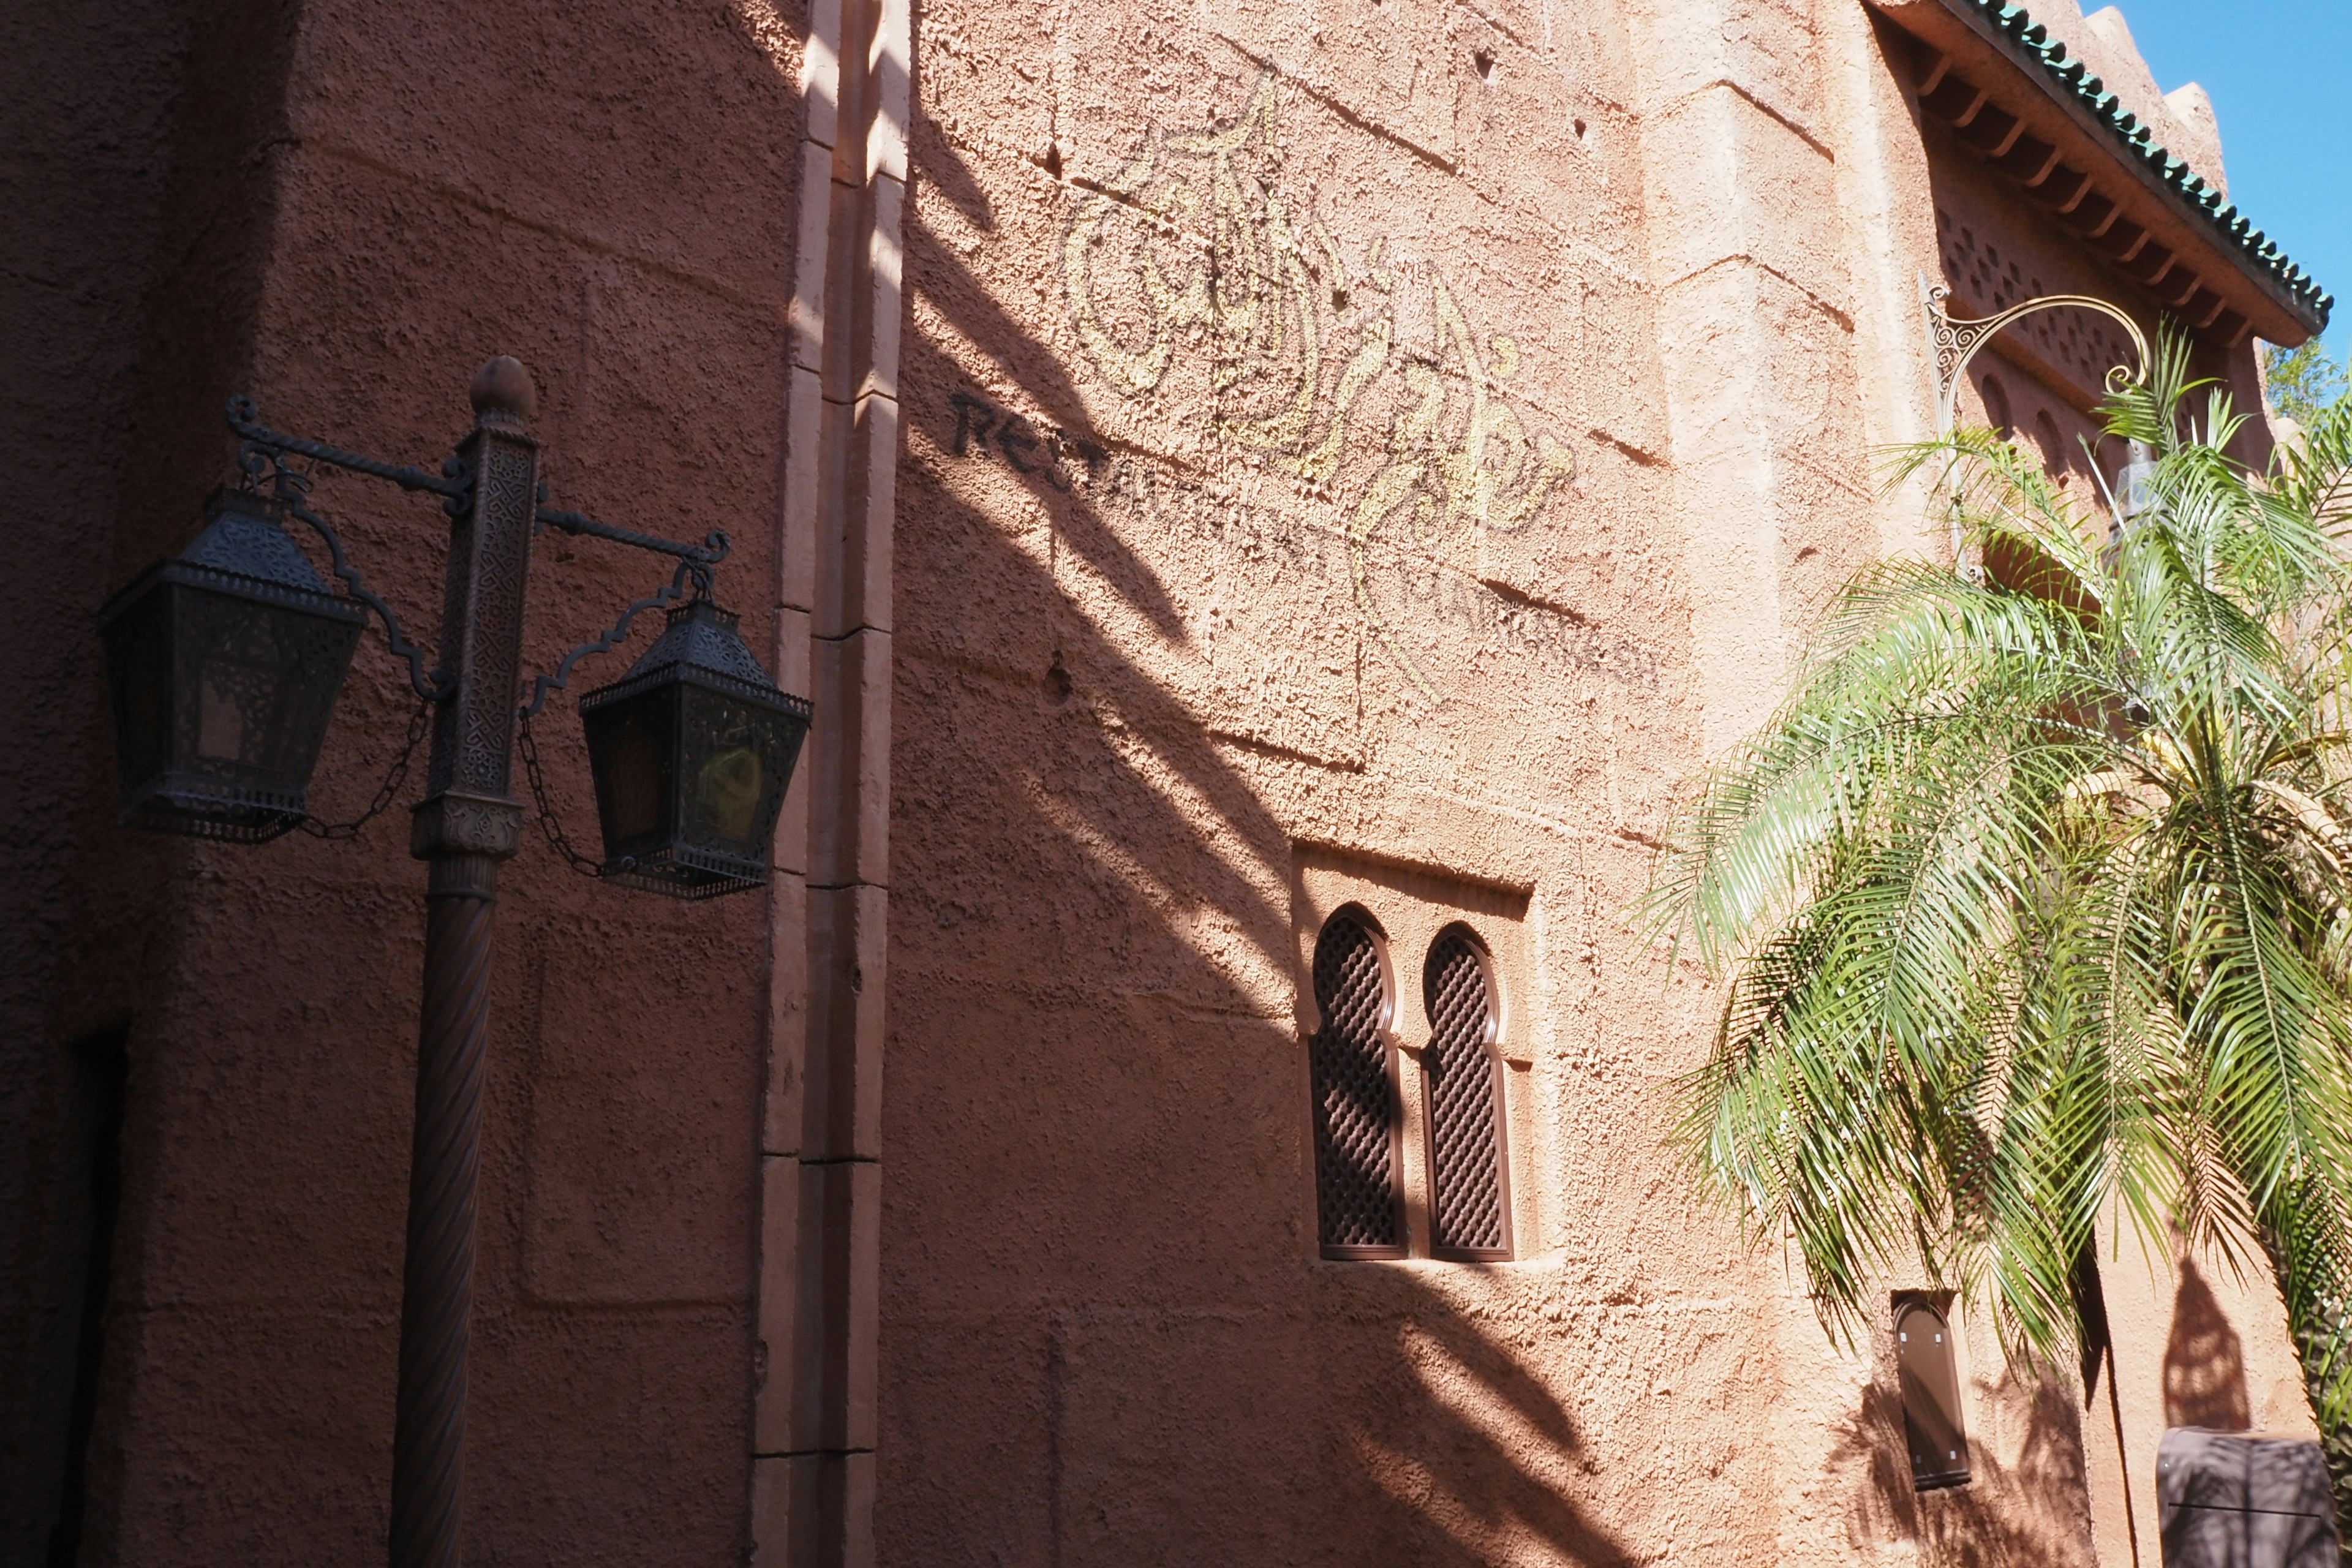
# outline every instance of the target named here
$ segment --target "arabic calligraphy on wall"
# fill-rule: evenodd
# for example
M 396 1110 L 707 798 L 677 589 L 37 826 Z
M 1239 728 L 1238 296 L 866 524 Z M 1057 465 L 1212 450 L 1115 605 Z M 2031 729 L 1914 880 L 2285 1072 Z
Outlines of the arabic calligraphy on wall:
M 1024 478 L 1037 478 L 1055 491 L 1081 493 L 1097 504 L 1264 563 L 1269 578 L 1320 581 L 1337 574 L 1340 542 L 1324 531 L 1276 509 L 1256 505 L 1223 486 L 1202 489 L 1196 479 L 1138 453 L 1110 450 L 1081 435 L 1028 418 L 961 389 L 949 396 L 956 422 L 950 450 L 959 459 L 1000 463 Z M 1393 574 L 1394 601 L 1445 627 L 1450 635 L 1491 640 L 1517 657 L 1562 673 L 1594 672 L 1651 692 L 1661 686 L 1661 658 L 1654 647 L 1547 606 L 1516 601 L 1465 574 L 1429 560 L 1375 547 Z M 1349 533 L 1345 541 L 1349 571 L 1360 585 L 1366 542 Z
M 1189 401 L 1216 437 L 1343 509 L 1356 604 L 1381 644 L 1423 695 L 1438 694 L 1378 610 L 1368 576 L 1376 539 L 1441 554 L 1472 529 L 1510 533 L 1530 527 L 1575 466 L 1571 452 L 1547 431 L 1531 431 L 1506 391 L 1521 361 L 1514 338 L 1475 331 L 1462 302 L 1439 271 L 1391 264 L 1376 238 L 1352 270 L 1323 223 L 1295 213 L 1281 193 L 1276 78 L 1264 73 L 1234 121 L 1203 129 L 1150 132 L 1130 161 L 1074 202 L 1060 256 L 1066 304 L 1089 362 L 1127 398 Z

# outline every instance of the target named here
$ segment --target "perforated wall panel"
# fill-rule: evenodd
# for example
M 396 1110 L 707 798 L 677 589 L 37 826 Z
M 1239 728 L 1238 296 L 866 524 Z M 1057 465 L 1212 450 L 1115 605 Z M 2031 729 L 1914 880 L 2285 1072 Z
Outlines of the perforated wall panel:
M 1395 1097 L 1385 1043 L 1380 1034 L 1387 1000 L 1381 965 L 1372 936 L 1360 921 L 1343 913 L 1328 921 L 1317 942 L 1312 984 L 1322 1024 L 1311 1045 L 1320 1242 L 1326 1253 L 1339 1256 L 1394 1255 L 1402 1247 Z
M 1493 1258 L 1508 1256 L 1509 1244 L 1499 1064 L 1491 1047 L 1496 1018 L 1494 994 L 1482 955 L 1466 934 L 1457 931 L 1443 934 L 1431 951 L 1424 976 L 1424 997 L 1433 1030 L 1423 1061 L 1429 1109 L 1433 1250 L 1442 1255 Z

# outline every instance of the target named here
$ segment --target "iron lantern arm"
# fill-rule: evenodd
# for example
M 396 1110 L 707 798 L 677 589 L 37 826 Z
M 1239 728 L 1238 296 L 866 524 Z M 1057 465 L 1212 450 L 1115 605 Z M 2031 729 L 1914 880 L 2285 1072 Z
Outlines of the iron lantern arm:
M 1933 353 L 1937 385 L 1937 434 L 1939 441 L 1952 436 L 1959 391 L 1969 363 L 1995 335 L 2021 318 L 2050 309 L 2073 308 L 2092 311 L 2122 326 L 2137 357 L 2138 368 L 2123 363 L 2108 368 L 2103 381 L 2110 397 L 2135 384 L 2147 384 L 2153 362 L 2146 334 L 2136 321 L 2114 303 L 2093 296 L 2068 294 L 2046 295 L 2025 300 L 1982 319 L 1956 319 L 1948 314 L 1948 287 L 1929 284 L 1924 273 L 1919 279 Z M 2109 494 L 2115 529 L 2142 504 L 2153 467 L 2152 455 L 2144 442 L 2129 440 L 2121 489 Z M 1959 504 L 1956 497 L 1951 509 L 1951 537 L 1955 570 L 1972 582 L 1981 579 L 1983 564 L 1967 561 Z
M 407 664 L 410 684 L 422 700 L 435 705 L 446 700 L 451 690 L 443 670 L 426 672 L 425 652 L 407 639 L 391 605 L 364 584 L 334 528 L 307 505 L 308 476 L 287 466 L 277 454 L 248 440 L 239 462 L 250 478 L 258 476 L 265 457 L 274 498 L 282 505 L 287 514 L 305 523 L 322 539 L 330 552 L 333 573 L 352 596 L 373 611 L 384 625 L 392 654 Z
M 724 530 L 710 530 L 698 546 L 604 524 L 580 513 L 558 510 L 546 505 L 547 487 L 541 485 L 533 528 L 551 527 L 572 536 L 595 537 L 678 558 L 679 563 L 669 584 L 628 605 L 610 629 L 570 650 L 553 673 L 535 677 L 530 698 L 519 713 L 525 721 L 539 715 L 551 692 L 566 689 L 572 668 L 584 658 L 609 652 L 625 638 L 637 615 L 677 602 L 691 584 L 695 599 L 711 598 L 713 569 L 729 556 L 732 544 Z
M 247 394 L 230 397 L 225 413 L 229 426 L 247 443 L 239 461 L 248 476 L 258 477 L 250 458 L 266 453 L 282 468 L 282 455 L 289 453 L 394 482 L 404 489 L 430 491 L 445 498 L 445 510 L 455 515 L 465 505 L 471 493 L 471 476 L 463 461 L 454 458 L 445 460 L 438 477 L 417 468 L 385 463 L 344 449 L 280 432 L 259 423 L 257 402 Z
M 699 544 L 688 543 L 602 523 L 581 513 L 559 510 L 545 504 L 549 491 L 543 483 L 540 488 L 534 515 L 534 530 L 548 525 L 570 535 L 594 537 L 677 558 L 693 575 L 698 596 L 709 596 L 711 570 L 725 560 L 731 552 L 730 539 L 723 530 L 710 530 Z
M 278 431 L 261 423 L 256 400 L 241 394 L 228 400 L 226 421 L 243 442 L 237 460 L 250 488 L 268 481 L 276 500 L 320 536 L 330 552 L 334 576 L 383 623 L 393 655 L 407 663 L 411 687 L 426 702 L 439 704 L 454 695 L 454 684 L 443 668 L 425 669 L 425 654 L 405 637 L 394 609 L 363 582 L 335 528 L 306 504 L 310 477 L 286 461 L 289 454 L 441 497 L 444 510 L 456 519 L 472 502 L 473 475 L 462 458 L 446 458 L 438 476 L 418 467 L 387 463 L 334 446 Z M 521 717 L 536 716 L 551 690 L 564 689 L 572 668 L 583 658 L 613 649 L 622 640 L 637 615 L 678 600 L 690 585 L 697 599 L 710 597 L 713 569 L 729 557 L 732 544 L 724 530 L 711 530 L 696 544 L 606 524 L 582 513 L 550 507 L 543 483 L 534 496 L 533 531 L 549 526 L 573 537 L 593 537 L 673 558 L 679 563 L 668 584 L 627 606 L 611 629 L 568 652 L 553 675 L 540 675 Z
M 2093 296 L 2063 294 L 2038 297 L 2011 307 L 1985 319 L 1954 319 L 1945 311 L 1950 290 L 1942 285 L 1928 287 L 1923 276 L 1921 284 L 1936 363 L 1938 437 L 1948 436 L 1954 424 L 1958 388 L 1967 367 L 1980 348 L 2003 329 L 2027 315 L 2055 308 L 2076 308 L 2102 315 L 2120 325 L 2130 339 L 2139 366 L 2115 365 L 2105 374 L 2105 390 L 2111 395 L 2147 379 L 2151 360 L 2147 339 L 2137 321 L 2115 304 Z
M 585 658 L 611 651 L 626 638 L 630 626 L 639 614 L 672 604 L 683 596 L 691 579 L 697 598 L 709 597 L 709 567 L 698 567 L 693 561 L 682 561 L 667 584 L 625 607 L 614 626 L 597 637 L 574 647 L 565 656 L 553 673 L 535 677 L 530 700 L 520 708 L 518 717 L 526 722 L 541 712 L 551 693 L 566 688 L 572 668 Z M 723 543 L 725 535 L 716 535 Z

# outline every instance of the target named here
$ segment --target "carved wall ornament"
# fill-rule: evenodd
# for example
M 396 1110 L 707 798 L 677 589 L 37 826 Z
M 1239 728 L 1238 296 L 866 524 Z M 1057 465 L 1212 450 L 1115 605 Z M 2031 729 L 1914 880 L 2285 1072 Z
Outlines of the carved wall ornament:
M 1295 213 L 1283 195 L 1275 73 L 1264 72 L 1234 120 L 1197 130 L 1147 130 L 1129 161 L 1105 180 L 1082 183 L 1065 233 L 1061 260 L 1068 317 L 1091 364 L 1126 398 L 1168 396 L 1171 372 L 1190 363 L 1204 372 L 1209 402 L 1200 416 L 1217 438 L 1326 501 L 1352 458 L 1368 455 L 1379 466 L 1349 487 L 1347 537 L 1356 604 L 1379 642 L 1423 697 L 1439 695 L 1375 607 L 1368 578 L 1368 545 L 1386 532 L 1433 552 L 1470 528 L 1513 534 L 1532 525 L 1575 466 L 1572 451 L 1548 431 L 1531 429 L 1505 390 L 1520 367 L 1520 346 L 1508 335 L 1475 331 L 1456 292 L 1436 268 L 1393 265 L 1376 237 L 1354 270 L 1322 221 Z M 1424 302 L 1433 341 L 1409 342 L 1398 318 L 1409 288 L 1416 323 Z M 1426 272 L 1425 295 L 1409 280 Z

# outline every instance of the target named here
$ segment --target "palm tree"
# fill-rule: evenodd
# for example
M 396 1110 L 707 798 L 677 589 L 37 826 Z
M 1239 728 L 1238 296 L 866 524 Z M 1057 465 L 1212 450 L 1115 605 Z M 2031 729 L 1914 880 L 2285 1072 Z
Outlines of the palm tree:
M 2217 390 L 2196 418 L 2186 342 L 2167 332 L 2144 381 L 2120 388 L 2101 410 L 2107 430 L 2149 449 L 2113 531 L 1991 431 L 1967 429 L 1901 454 L 1900 475 L 1928 474 L 1986 571 L 1891 559 L 1859 573 L 1833 605 L 1780 712 L 1697 786 L 1669 826 L 1643 910 L 1654 940 L 1686 944 L 1728 990 L 1711 1060 L 1684 1081 L 1675 1140 L 1706 1187 L 1738 1206 L 1755 1237 L 1790 1238 L 1829 1329 L 1848 1338 L 1876 1282 L 1916 1270 L 1989 1306 L 2009 1353 L 2036 1361 L 2080 1342 L 2077 1294 L 2101 1213 L 2118 1200 L 2138 1226 L 2275 1272 L 2350 1538 L 2352 1530 L 2352 561 L 2336 533 L 2352 514 L 2352 404 L 2339 404 L 2259 473 L 2227 455 L 2243 422 Z

